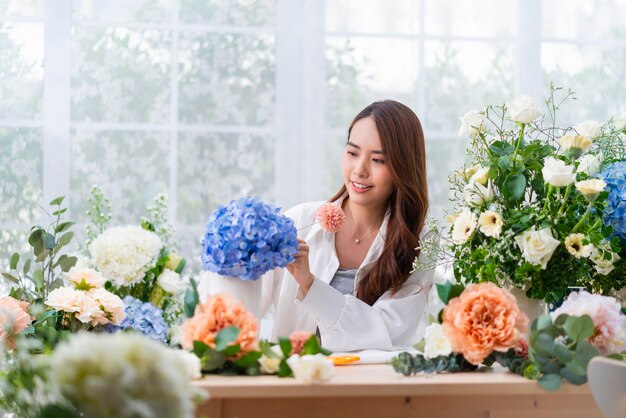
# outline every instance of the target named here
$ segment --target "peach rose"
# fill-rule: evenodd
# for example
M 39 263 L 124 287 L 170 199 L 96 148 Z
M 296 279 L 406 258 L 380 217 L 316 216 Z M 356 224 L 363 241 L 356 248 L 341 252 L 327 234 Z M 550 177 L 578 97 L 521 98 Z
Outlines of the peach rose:
M 0 341 L 3 341 L 8 349 L 15 349 L 15 343 L 13 337 L 27 328 L 30 324 L 32 319 L 27 310 L 29 304 L 27 302 L 21 301 L 9 296 L 0 297 Z
M 239 344 L 243 353 L 258 349 L 257 335 L 258 331 L 258 319 L 246 310 L 241 302 L 228 295 L 219 294 L 213 296 L 209 296 L 205 302 L 197 306 L 193 317 L 187 320 L 182 326 L 183 335 L 182 344 L 185 349 L 192 349 L 194 341 L 200 341 L 215 348 L 215 337 L 219 331 L 230 326 L 236 326 L 240 331 L 236 341 L 230 345 Z
M 494 351 L 506 352 L 510 348 L 517 346 L 521 335 L 526 333 L 528 329 L 528 317 L 518 307 L 515 297 L 508 291 L 499 287 L 493 283 L 469 284 L 459 297 L 451 299 L 444 309 L 442 328 L 450 341 L 454 352 L 463 354 L 467 361 L 475 365 L 479 365 Z
M 292 346 L 291 354 L 300 354 L 304 348 L 304 344 L 313 334 L 309 332 L 303 331 L 295 331 L 290 334 L 289 338 L 291 342 Z

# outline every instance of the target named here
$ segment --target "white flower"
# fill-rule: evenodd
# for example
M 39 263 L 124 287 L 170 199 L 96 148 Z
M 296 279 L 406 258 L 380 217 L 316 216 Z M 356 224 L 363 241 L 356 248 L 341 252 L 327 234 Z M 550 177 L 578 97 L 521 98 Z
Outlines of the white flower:
M 468 240 L 474 232 L 477 223 L 477 219 L 475 214 L 468 210 L 464 210 L 457 218 L 454 222 L 452 234 L 452 239 L 454 243 L 458 245 L 462 244 Z
M 520 249 L 525 260 L 532 264 L 541 266 L 541 269 L 545 270 L 550 259 L 554 251 L 560 244 L 560 242 L 554 238 L 550 229 L 551 228 L 545 228 L 536 232 L 534 225 L 530 230 L 524 231 L 523 234 L 516 236 L 515 240 Z
M 477 169 L 477 170 L 471 177 L 471 182 L 475 182 L 480 184 L 482 185 L 486 185 L 489 179 L 489 174 L 490 168 L 488 167 L 481 167 Z
M 425 328 L 425 339 L 424 358 L 431 359 L 440 356 L 448 356 L 452 351 L 451 343 L 450 342 L 443 332 L 441 325 L 442 324 L 434 323 Z
M 329 379 L 334 375 L 334 367 L 332 361 L 328 360 L 325 355 L 321 354 L 313 355 L 307 355 L 301 356 L 294 354 L 287 359 L 287 364 L 291 369 L 297 381 L 310 384 L 313 383 L 320 383 Z
M 276 358 L 269 357 L 262 355 L 259 360 L 260 368 L 261 373 L 266 374 L 274 374 L 278 373 L 279 368 L 283 355 L 282 351 L 279 345 L 275 345 L 270 349 L 276 354 Z
M 575 131 L 580 135 L 592 140 L 600 136 L 601 132 L 601 127 L 597 122 L 593 121 L 586 121 L 581 123 L 574 127 Z
M 58 390 L 61 396 L 72 401 L 73 406 L 91 418 L 132 417 L 191 418 L 196 414 L 194 400 L 203 395 L 201 390 L 193 386 L 189 373 L 189 366 L 178 352 L 146 337 L 135 333 L 80 333 L 73 336 L 66 342 L 59 344 L 50 358 L 50 384 Z
M 174 295 L 180 294 L 186 291 L 188 286 L 187 282 L 176 272 L 168 269 L 164 269 L 164 271 L 158 276 L 157 281 L 158 285 L 164 290 Z
M 469 135 L 470 137 L 475 136 L 484 131 L 486 127 L 485 122 L 485 116 L 483 113 L 474 110 L 467 112 L 461 119 L 460 117 L 461 125 L 459 132 L 459 136 Z
M 607 184 L 603 180 L 595 179 L 591 179 L 578 182 L 575 185 L 576 189 L 583 194 L 588 201 L 592 201 L 596 199 L 599 193 L 603 191 Z
M 613 123 L 614 127 L 618 130 L 622 130 L 626 129 L 626 114 L 621 114 L 623 115 L 615 116 L 613 119 Z
M 600 170 L 601 165 L 602 161 L 602 155 L 595 155 L 589 154 L 585 155 L 578 160 L 579 164 L 576 173 L 585 173 L 589 176 L 593 176 L 597 174 Z
M 88 295 L 98 303 L 102 314 L 100 315 L 93 316 L 91 321 L 92 325 L 105 324 L 111 323 L 114 325 L 118 325 L 126 318 L 125 305 L 120 297 L 102 288 L 99 288 L 91 290 Z
M 514 101 L 508 104 L 508 114 L 513 121 L 525 124 L 532 122 L 539 118 L 541 116 L 541 112 L 539 111 L 537 102 L 533 97 L 526 95 L 520 95 L 514 99 Z
M 199 358 L 193 353 L 186 350 L 177 350 L 179 349 L 173 351 L 178 354 L 184 362 L 186 366 L 186 370 L 190 379 L 194 380 L 202 378 L 201 367 L 201 362 Z
M 571 150 L 574 149 L 578 151 L 578 154 L 574 154 L 578 157 L 579 153 L 588 149 L 592 146 L 592 140 L 585 136 L 579 135 L 573 132 L 567 132 L 564 136 L 560 138 L 559 143 L 560 145 L 566 153 Z
M 482 213 L 481 214 L 478 219 L 479 229 L 484 235 L 495 238 L 499 238 L 502 230 L 503 222 L 502 218 L 500 214 L 494 211 L 489 210 Z
M 76 289 L 81 290 L 88 290 L 94 288 L 99 288 L 103 286 L 106 280 L 104 278 L 99 272 L 91 268 L 72 267 L 67 274 L 68 281 L 74 284 Z
M 585 235 L 578 233 L 568 235 L 564 241 L 564 244 L 568 252 L 577 258 L 585 257 L 584 258 L 589 257 L 593 249 L 593 245 L 589 244 L 584 246 L 582 240 L 585 239 Z
M 574 172 L 574 166 L 567 165 L 561 160 L 551 157 L 547 157 L 544 162 L 544 166 L 542 172 L 545 182 L 558 187 L 566 186 L 575 182 L 576 178 L 576 174 Z
M 477 207 L 492 201 L 494 197 L 491 182 L 489 181 L 486 187 L 476 182 L 471 182 L 464 186 L 464 198 L 467 204 Z
M 570 294 L 567 300 L 556 310 L 551 315 L 554 320 L 561 314 L 567 314 L 571 316 L 577 316 L 588 315 L 592 318 L 594 325 L 594 332 L 588 341 L 597 348 L 603 356 L 613 353 L 619 353 L 626 349 L 626 316 L 621 313 L 621 304 L 613 297 L 591 294 L 585 291 Z
M 56 289 L 49 293 L 48 297 L 45 302 L 46 305 L 51 307 L 56 310 L 69 313 L 73 313 L 78 320 L 84 323 L 90 323 L 94 318 L 98 318 L 104 314 L 97 301 L 86 293 L 69 287 L 62 287 Z
M 117 287 L 134 285 L 143 279 L 147 271 L 155 266 L 161 251 L 163 244 L 157 235 L 136 226 L 117 227 L 106 230 L 92 242 L 90 249 L 94 263 L 98 270 Z
M 610 259 L 606 260 L 603 255 L 602 252 L 595 248 L 591 252 L 591 260 L 594 262 L 596 271 L 602 275 L 607 275 L 614 270 L 614 263 L 619 260 L 620 260 L 620 256 L 614 252 L 610 251 L 611 256 Z

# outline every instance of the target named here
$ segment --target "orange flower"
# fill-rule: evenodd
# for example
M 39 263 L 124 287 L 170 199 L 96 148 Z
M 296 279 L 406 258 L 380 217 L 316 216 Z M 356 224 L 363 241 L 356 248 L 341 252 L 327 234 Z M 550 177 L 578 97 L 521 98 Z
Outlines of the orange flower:
M 528 329 L 528 318 L 525 313 L 521 312 L 513 295 L 509 292 L 492 283 L 469 284 L 459 297 L 452 299 L 444 309 L 442 328 L 450 341 L 454 352 L 463 354 L 467 361 L 475 365 L 479 365 L 494 351 L 506 352 L 518 344 L 521 334 L 526 333 Z
M 239 344 L 243 353 L 258 349 L 257 335 L 258 331 L 258 319 L 246 310 L 241 302 L 228 295 L 219 294 L 213 296 L 209 296 L 205 302 L 197 306 L 193 317 L 187 320 L 182 327 L 183 333 L 182 344 L 185 349 L 192 349 L 194 341 L 200 341 L 215 348 L 215 337 L 219 331 L 230 326 L 236 326 L 240 331 L 238 337 L 231 345 Z
M 341 207 L 333 203 L 327 202 L 318 209 L 316 213 L 316 220 L 320 223 L 322 228 L 326 231 L 333 233 L 339 231 L 342 227 L 345 221 L 345 214 Z
M 304 331 L 293 331 L 289 337 L 292 345 L 292 349 L 290 354 L 300 354 L 304 348 L 304 344 L 312 335 L 312 333 Z
M 27 302 L 21 301 L 9 296 L 0 297 L 0 341 L 6 340 L 5 343 L 8 349 L 15 349 L 15 343 L 13 337 L 27 328 L 30 324 L 32 319 L 27 310 L 29 304 Z

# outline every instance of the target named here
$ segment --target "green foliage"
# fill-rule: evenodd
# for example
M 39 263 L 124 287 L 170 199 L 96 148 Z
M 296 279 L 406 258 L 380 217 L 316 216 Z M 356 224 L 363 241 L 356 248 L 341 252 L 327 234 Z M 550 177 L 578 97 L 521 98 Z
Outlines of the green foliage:
M 95 185 L 90 188 L 90 196 L 88 200 L 90 207 L 87 211 L 87 215 L 91 223 L 86 226 L 86 231 L 87 239 L 84 246 L 87 246 L 100 234 L 106 230 L 108 224 L 112 218 L 110 201 L 104 193 L 98 186 Z
M 393 357 L 390 362 L 396 372 L 401 373 L 406 376 L 408 376 L 419 373 L 438 373 L 447 372 L 452 373 L 477 370 L 477 366 L 473 365 L 466 361 L 462 355 L 453 353 L 447 356 L 438 356 L 429 360 L 420 354 L 412 355 L 407 352 L 402 352 L 397 356 Z
M 184 303 L 183 307 L 185 315 L 189 318 L 193 317 L 195 309 L 199 302 L 199 297 L 198 286 L 197 281 L 193 278 L 189 278 L 190 286 L 185 293 L 184 298 Z

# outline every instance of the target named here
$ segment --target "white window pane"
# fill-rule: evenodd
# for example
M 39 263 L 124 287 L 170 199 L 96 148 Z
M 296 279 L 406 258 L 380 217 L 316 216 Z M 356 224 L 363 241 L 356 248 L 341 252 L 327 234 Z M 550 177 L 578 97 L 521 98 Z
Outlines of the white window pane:
M 410 106 L 414 99 L 418 73 L 419 42 L 412 40 L 396 39 L 354 38 L 328 37 L 326 47 L 326 110 L 326 128 L 346 128 L 357 113 L 373 101 L 387 99 L 394 99 Z
M 273 201 L 274 167 L 274 137 L 265 135 L 188 133 L 180 133 L 178 144 L 178 221 L 184 224 L 204 224 L 211 212 L 220 204 L 227 204 L 230 200 L 246 195 L 258 196 L 265 201 Z
M 426 129 L 453 133 L 458 131 L 460 116 L 473 109 L 481 109 L 490 104 L 496 105 L 509 101 L 514 95 L 515 83 L 514 50 L 513 45 L 472 42 L 449 42 L 427 41 L 426 46 L 425 62 L 426 104 L 425 113 L 423 119 Z
M 181 122 L 238 125 L 273 125 L 275 116 L 275 44 L 273 35 L 194 33 L 182 33 L 180 43 L 179 119 Z
M 332 0 L 326 2 L 326 30 L 330 32 L 341 31 L 347 31 L 371 33 L 385 33 L 383 32 L 414 34 L 419 33 L 419 1 L 411 0 L 395 0 L 391 3 L 387 0 L 370 0 L 366 2 L 359 0 Z
M 551 0 L 542 2 L 542 36 L 570 39 L 626 39 L 626 32 L 623 27 L 626 20 L 626 0 Z
M 324 157 L 325 165 L 323 173 L 319 180 L 323 183 L 323 188 L 324 198 L 328 199 L 338 192 L 343 183 L 343 178 L 341 170 L 341 161 L 345 148 L 348 137 L 348 131 L 349 125 L 345 125 L 344 133 L 340 133 L 330 132 L 325 135 L 323 146 L 324 152 Z
M 0 119 L 32 119 L 39 120 L 43 118 L 42 110 L 43 94 L 43 26 L 39 23 L 14 23 L 0 22 Z
M 200 24 L 198 23 L 225 26 L 244 26 L 263 27 L 274 26 L 276 22 L 276 0 L 181 0 L 180 9 L 180 20 L 185 23 Z
M 468 142 L 466 138 L 459 138 L 455 137 L 448 139 L 429 139 L 428 133 L 426 133 L 426 155 L 428 183 L 430 204 L 429 216 L 433 217 L 440 221 L 445 219 L 445 211 L 450 209 L 450 187 L 448 182 L 448 178 L 451 173 L 461 168 L 466 158 L 465 153 Z
M 71 191 L 71 215 L 74 220 L 86 222 L 86 211 L 90 208 L 87 201 L 92 184 L 100 186 L 110 200 L 115 221 L 119 224 L 137 224 L 142 216 L 146 216 L 146 208 L 158 193 L 167 193 L 169 172 L 167 155 L 169 151 L 169 134 L 156 132 L 132 132 L 96 131 L 81 129 L 73 132 L 71 139 L 70 183 Z
M 517 28 L 516 22 L 518 0 L 425 0 L 426 6 L 425 33 L 429 35 L 480 36 L 516 36 Z
M 599 48 L 595 46 L 588 46 L 568 45 L 553 43 L 545 43 L 542 48 L 542 64 L 544 83 L 547 92 L 551 81 L 558 86 L 572 89 L 576 94 L 577 100 L 566 104 L 558 114 L 561 124 L 576 124 L 588 118 L 602 122 L 615 115 L 626 111 L 626 104 L 623 100 L 626 96 L 626 86 L 623 81 L 626 76 L 626 48 Z
M 73 5 L 73 17 L 77 20 L 91 20 L 111 22 L 142 22 L 161 23 L 168 22 L 172 19 L 173 3 L 178 0 L 74 0 Z
M 43 0 L 0 0 L 0 16 L 11 17 L 26 17 L 43 18 Z
M 72 119 L 76 121 L 89 121 L 161 123 L 169 119 L 170 99 L 170 32 L 132 30 L 124 28 L 98 28 L 79 26 L 74 32 L 72 43 L 71 106 Z

